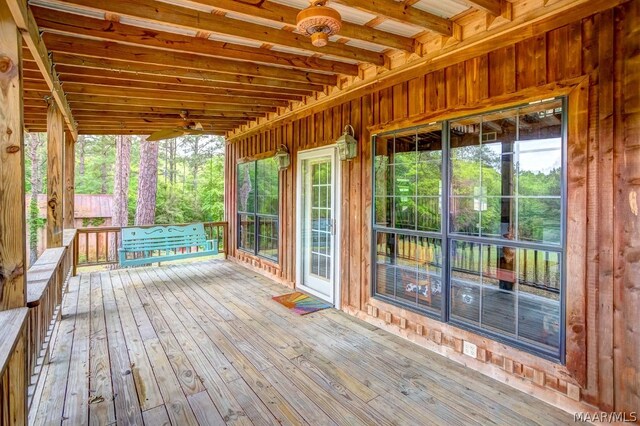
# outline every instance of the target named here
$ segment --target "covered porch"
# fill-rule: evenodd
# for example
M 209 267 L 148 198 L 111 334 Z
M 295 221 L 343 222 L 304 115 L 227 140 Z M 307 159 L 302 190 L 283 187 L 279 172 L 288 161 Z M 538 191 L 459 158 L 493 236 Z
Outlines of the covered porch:
M 0 0 L 0 426 L 29 424 L 214 424 L 238 422 L 264 424 L 559 424 L 572 422 L 572 413 L 635 421 L 640 407 L 640 196 L 640 0 L 327 0 L 171 0 Z M 183 136 L 213 135 L 225 138 L 219 218 L 197 219 L 225 258 L 202 262 L 113 270 L 128 222 L 112 227 L 76 229 L 74 221 L 78 135 L 148 135 L 145 144 Z M 46 133 L 47 251 L 32 267 L 26 268 L 25 132 Z M 298 318 L 269 298 L 296 289 L 318 296 L 335 308 Z M 306 27 L 304 15 L 310 13 L 321 25 Z M 159 185 L 138 191 L 138 200 Z M 192 253 L 190 244 L 174 251 Z
M 87 273 L 72 278 L 62 304 L 62 318 L 55 332 L 49 361 L 42 373 L 41 386 L 36 390 L 30 420 L 37 424 L 183 424 L 426 424 L 572 424 L 574 416 L 432 352 L 333 308 L 300 317 L 270 299 L 288 289 L 234 262 L 223 259 L 158 267 Z

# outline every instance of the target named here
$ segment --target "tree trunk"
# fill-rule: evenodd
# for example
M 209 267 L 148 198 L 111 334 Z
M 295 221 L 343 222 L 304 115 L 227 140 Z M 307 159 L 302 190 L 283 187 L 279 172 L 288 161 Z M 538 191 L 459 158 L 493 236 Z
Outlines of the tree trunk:
M 193 147 L 193 186 L 194 192 L 197 198 L 198 180 L 198 172 L 200 163 L 199 142 L 199 136 L 196 136 Z
M 29 265 L 31 265 L 38 259 L 38 240 L 39 218 L 38 195 L 41 191 L 40 170 L 40 165 L 38 149 L 42 143 L 39 134 L 30 133 L 26 139 L 28 146 L 28 151 L 31 164 L 31 175 L 30 179 L 31 193 L 31 198 L 29 208 L 28 222 L 29 226 Z
M 139 177 L 137 197 L 137 204 L 135 222 L 135 226 L 150 225 L 155 223 L 155 215 L 157 188 L 158 156 L 158 142 L 143 142 L 141 148 L 140 156 Z
M 121 135 L 116 137 L 116 161 L 114 181 L 112 217 L 112 226 L 123 227 L 128 225 L 128 195 L 130 172 L 131 150 L 131 136 L 127 135 Z M 117 260 L 117 250 L 115 238 L 113 238 L 109 241 L 110 251 L 110 260 Z
M 78 156 L 78 160 L 79 162 L 78 167 L 78 171 L 79 175 L 84 175 L 85 171 L 85 140 L 84 135 L 78 135 L 77 141 L 76 141 Z
M 101 194 L 106 194 L 107 192 L 107 166 L 106 161 L 105 163 L 103 159 L 103 162 L 101 166 Z

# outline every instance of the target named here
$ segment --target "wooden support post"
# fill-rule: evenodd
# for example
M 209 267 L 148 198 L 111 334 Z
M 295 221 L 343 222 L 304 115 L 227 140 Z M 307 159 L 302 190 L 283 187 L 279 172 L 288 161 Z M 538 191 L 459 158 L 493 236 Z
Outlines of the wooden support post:
M 75 192 L 74 188 L 75 184 L 75 141 L 72 133 L 69 130 L 65 131 L 64 162 L 64 181 L 65 189 L 63 198 L 64 200 L 63 217 L 64 215 L 63 226 L 66 229 L 70 229 L 75 228 L 74 217 L 74 202 Z
M 62 114 L 55 103 L 51 102 L 47 111 L 47 131 L 48 135 L 47 146 L 47 194 L 48 198 L 47 205 L 47 248 L 62 247 L 63 233 L 63 198 L 64 188 L 62 164 L 64 153 L 64 119 Z
M 22 85 L 21 73 L 22 61 L 21 55 L 22 43 L 21 37 L 5 0 L 0 0 L 0 103 L 2 110 L 0 114 L 0 310 L 26 306 L 26 283 L 24 271 L 26 252 L 25 187 L 25 176 L 24 161 Z

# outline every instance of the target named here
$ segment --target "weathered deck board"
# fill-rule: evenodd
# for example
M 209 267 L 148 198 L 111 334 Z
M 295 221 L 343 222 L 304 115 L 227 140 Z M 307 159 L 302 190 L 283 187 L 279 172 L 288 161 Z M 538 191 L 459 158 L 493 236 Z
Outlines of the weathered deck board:
M 574 419 L 568 414 L 404 340 L 332 309 L 300 317 L 270 300 L 270 296 L 285 293 L 288 289 L 233 263 L 221 260 L 150 268 L 141 268 L 80 276 L 65 298 L 62 318 L 44 388 L 45 394 L 36 410 L 36 423 L 58 424 L 66 413 L 94 424 L 107 419 L 118 423 L 173 424 L 502 424 L 569 424 Z M 98 385 L 105 402 L 87 403 Z

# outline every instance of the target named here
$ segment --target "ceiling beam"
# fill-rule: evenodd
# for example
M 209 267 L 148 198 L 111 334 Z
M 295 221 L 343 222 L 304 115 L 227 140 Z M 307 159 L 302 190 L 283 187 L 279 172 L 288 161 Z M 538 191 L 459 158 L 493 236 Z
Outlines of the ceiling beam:
M 404 3 L 393 0 L 330 0 L 336 3 L 342 4 L 346 6 L 369 12 L 373 14 L 395 20 L 395 21 L 412 24 L 445 36 L 453 36 L 453 21 L 410 6 Z
M 40 28 L 46 31 L 61 34 L 90 37 L 122 43 L 135 46 L 143 46 L 181 52 L 185 52 L 244 61 L 323 71 L 348 75 L 358 75 L 358 65 L 343 62 L 326 60 L 314 57 L 240 45 L 137 27 L 116 22 L 86 17 L 45 8 L 32 6 L 32 10 Z
M 129 112 L 107 111 L 81 111 L 75 110 L 74 116 L 80 121 L 88 119 L 127 119 L 134 118 L 144 120 L 183 120 L 178 113 L 171 114 L 161 113 L 143 113 Z M 205 115 L 199 115 L 189 114 L 187 120 L 196 121 L 214 121 L 223 123 L 238 122 L 243 122 L 251 118 L 239 115 L 235 117 L 221 116 L 213 114 Z M 25 108 L 25 118 L 36 119 L 46 119 L 46 114 L 43 114 L 42 111 Z
M 316 47 L 312 45 L 310 39 L 303 35 L 284 30 L 264 26 L 167 3 L 151 0 L 112 0 L 101 2 L 93 0 L 67 0 L 63 2 L 55 0 L 51 3 L 73 5 L 96 11 L 110 13 L 148 21 L 152 23 L 167 25 L 190 30 L 222 34 L 278 45 L 301 49 L 315 53 L 332 55 L 338 57 L 382 66 L 386 62 L 383 54 L 338 43 L 330 42 L 324 47 Z
M 43 37 L 50 51 L 65 53 L 77 56 L 114 59 L 132 62 L 167 66 L 192 70 L 215 71 L 237 75 L 256 76 L 261 77 L 329 85 L 335 85 L 337 80 L 335 75 L 324 74 L 295 69 L 290 69 L 272 66 L 264 66 L 247 62 L 222 59 L 214 59 L 194 54 L 169 51 L 143 47 L 137 47 L 133 49 L 129 46 L 118 43 L 92 40 L 47 33 Z
M 40 32 L 34 17 L 29 8 L 26 1 L 16 0 L 7 0 L 7 4 L 10 10 L 16 24 L 22 34 L 24 40 L 46 83 L 55 102 L 63 116 L 67 127 L 75 139 L 77 135 L 77 130 L 71 109 L 66 99 L 65 94 L 60 83 L 59 78 L 53 69 L 53 65 L 49 56 L 47 48 L 40 36 Z
M 253 16 L 268 20 L 285 24 L 296 27 L 296 17 L 300 10 L 295 8 L 270 1 L 258 0 L 247 0 L 243 1 L 225 0 L 191 0 L 192 2 L 213 7 L 220 10 L 233 12 L 249 16 Z M 370 27 L 351 23 L 343 20 L 341 29 L 339 33 L 340 36 L 352 39 L 360 40 L 391 48 L 410 52 L 414 51 L 415 41 L 411 38 L 393 34 Z
M 111 113 L 109 112 L 124 113 L 169 114 L 178 118 L 183 110 L 187 110 L 189 115 L 204 116 L 214 116 L 246 118 L 257 117 L 265 117 L 267 112 L 252 111 L 254 112 L 223 110 L 219 107 L 207 105 L 205 109 L 158 106 L 144 106 L 111 104 L 103 104 L 87 102 L 77 102 L 73 104 L 74 112 L 81 114 L 93 114 L 97 112 Z M 40 111 L 41 108 L 30 106 L 24 110 L 29 110 Z
M 204 110 L 225 112 L 228 111 L 232 112 L 237 111 L 249 113 L 258 112 L 276 112 L 277 108 L 266 106 L 236 105 L 224 104 L 216 104 L 200 102 L 173 100 L 163 100 L 119 97 L 95 95 L 75 94 L 69 94 L 68 99 L 72 106 L 76 103 L 86 103 L 137 106 L 149 107 L 172 108 L 183 110 Z M 25 97 L 31 96 L 30 92 L 25 91 Z M 37 96 L 37 93 L 32 94 Z
M 194 93 L 170 91 L 160 91 L 152 89 L 134 88 L 126 88 L 106 86 L 97 86 L 69 83 L 64 83 L 64 87 L 68 96 L 75 94 L 97 95 L 114 97 L 150 99 L 157 100 L 168 100 L 191 101 L 206 103 L 221 104 L 246 105 L 260 105 L 274 107 L 285 107 L 289 106 L 289 101 L 285 100 L 254 97 L 233 96 L 225 95 L 211 95 L 203 93 Z M 39 90 L 37 83 L 35 85 L 25 82 L 25 90 L 35 91 Z
M 84 129 L 109 127 L 116 128 L 126 128 L 147 129 L 158 130 L 164 128 L 182 127 L 194 121 L 168 121 L 148 122 L 141 120 L 114 120 L 104 121 L 87 120 L 78 123 L 78 129 Z M 220 131 L 231 130 L 236 126 L 245 124 L 245 122 L 219 124 L 212 122 L 204 122 L 200 122 L 204 130 Z M 31 127 L 41 125 L 46 123 L 46 121 L 40 120 L 25 120 L 25 127 Z
M 98 78 L 118 78 L 133 81 L 146 81 L 170 84 L 180 84 L 210 87 L 230 88 L 281 93 L 288 93 L 305 96 L 324 89 L 324 85 L 264 78 L 244 76 L 221 73 L 181 69 L 147 64 L 134 64 L 124 61 L 94 58 L 85 58 L 64 54 L 56 54 L 56 70 L 65 82 L 67 75 L 82 76 L 90 76 Z M 24 69 L 37 71 L 36 63 L 24 57 Z
M 76 76 L 72 75 L 66 76 L 61 75 L 62 83 L 64 88 L 67 93 L 79 93 L 78 91 L 71 88 L 80 86 L 121 88 L 142 89 L 153 90 L 158 92 L 179 93 L 188 93 L 240 97 L 249 97 L 255 99 L 275 99 L 284 100 L 301 101 L 304 97 L 297 95 L 290 95 L 283 93 L 276 93 L 214 88 L 210 87 L 192 86 L 176 84 L 168 84 L 139 81 L 133 81 L 121 79 L 113 79 L 88 76 Z M 34 71 L 24 70 L 23 75 L 25 88 L 34 89 L 43 87 L 45 84 L 42 80 L 33 76 Z
M 466 4 L 467 3 L 476 9 L 483 11 L 490 14 L 494 16 L 500 16 L 504 8 L 506 0 L 465 0 Z
M 95 86 L 72 84 L 65 84 L 69 96 L 76 94 L 92 95 L 127 98 L 136 98 L 162 101 L 169 100 L 173 101 L 196 102 L 200 102 L 204 104 L 213 104 L 257 106 L 280 107 L 287 107 L 291 104 L 286 100 L 272 99 L 254 97 L 248 97 L 221 95 L 212 95 L 195 93 L 175 92 L 162 92 L 154 90 L 127 88 L 125 89 L 117 87 Z

